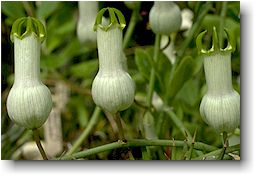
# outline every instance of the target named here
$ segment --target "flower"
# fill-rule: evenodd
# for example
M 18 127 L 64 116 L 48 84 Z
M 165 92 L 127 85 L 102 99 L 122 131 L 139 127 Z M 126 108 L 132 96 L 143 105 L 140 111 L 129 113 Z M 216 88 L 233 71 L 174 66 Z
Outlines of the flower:
M 126 70 L 126 58 L 122 50 L 122 29 L 125 25 L 124 17 L 120 15 L 121 12 L 116 9 L 112 8 L 108 8 L 106 9 L 102 9 L 97 17 L 96 22 L 94 28 L 97 32 L 97 40 L 99 59 L 99 70 L 93 82 L 92 87 L 92 94 L 94 102 L 99 106 L 105 110 L 113 114 L 126 109 L 132 104 L 134 100 L 135 90 L 135 85 L 132 79 Z M 114 15 L 110 15 L 110 19 L 111 23 L 109 25 L 105 26 L 101 24 L 101 20 L 103 13 L 108 9 L 110 14 L 116 13 L 119 18 L 120 23 L 119 25 Z
M 7 100 L 7 109 L 9 117 L 17 124 L 24 127 L 28 129 L 35 129 L 41 127 L 47 119 L 52 108 L 52 101 L 51 94 L 48 88 L 41 82 L 40 77 L 40 41 L 43 41 L 45 34 L 44 28 L 42 22 L 30 17 L 17 19 L 14 24 L 12 29 L 11 38 L 14 43 L 15 74 L 14 84 L 9 93 Z M 20 29 L 26 24 L 26 30 L 24 33 L 20 33 Z M 32 26 L 36 26 L 40 30 L 35 30 Z
M 203 55 L 205 76 L 208 89 L 201 102 L 200 107 L 200 113 L 204 121 L 211 126 L 218 132 L 231 132 L 237 128 L 239 124 L 240 120 L 240 95 L 234 90 L 232 85 L 231 64 L 231 53 L 235 47 L 233 39 L 233 35 L 227 30 L 225 31 L 230 39 L 230 42 L 226 49 L 220 49 L 218 42 L 216 29 L 214 26 L 213 31 L 213 44 L 212 48 L 208 51 L 202 49 L 202 45 L 201 41 L 203 36 L 206 32 L 202 32 L 197 38 L 197 46 L 199 50 Z

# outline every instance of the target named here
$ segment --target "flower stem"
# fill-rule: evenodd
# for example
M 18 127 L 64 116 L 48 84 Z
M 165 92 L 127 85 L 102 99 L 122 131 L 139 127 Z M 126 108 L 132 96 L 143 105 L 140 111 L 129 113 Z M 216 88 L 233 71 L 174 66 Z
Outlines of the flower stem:
M 132 35 L 134 31 L 136 25 L 139 20 L 138 14 L 138 10 L 134 9 L 136 10 L 133 10 L 131 18 L 126 32 L 124 37 L 123 44 L 123 48 L 126 48 L 128 45 Z
M 184 125 L 180 119 L 178 118 L 174 112 L 170 110 L 166 110 L 166 112 L 169 117 L 172 121 L 177 127 L 180 131 L 185 137 L 188 137 L 188 140 L 191 141 L 192 141 L 192 136 L 188 130 Z
M 98 120 L 101 110 L 97 105 L 94 110 L 93 114 L 90 121 L 89 121 L 88 125 L 78 139 L 79 140 L 76 140 L 74 144 L 70 150 L 68 151 L 66 155 L 70 155 L 74 153 L 88 136 L 94 126 L 98 121 Z
M 208 157 L 212 156 L 216 156 L 220 155 L 220 154 L 223 150 L 224 149 L 220 149 L 213 151 L 204 155 L 202 155 L 196 158 L 191 159 L 194 160 L 203 160 L 207 158 Z M 235 151 L 239 151 L 240 149 L 240 144 L 236 144 L 238 145 L 231 146 L 226 148 L 225 154 L 226 153 L 230 153 Z
M 149 109 L 151 109 L 152 101 L 153 94 L 154 90 L 155 76 L 155 72 L 154 68 L 151 68 L 150 79 L 149 85 L 149 89 L 147 97 L 147 105 Z M 155 42 L 154 51 L 154 55 L 153 60 L 156 64 L 157 62 L 158 57 L 159 53 L 160 47 L 161 36 L 160 34 L 156 34 Z
M 187 47 L 190 43 L 194 37 L 195 32 L 198 30 L 201 25 L 202 22 L 204 18 L 208 12 L 212 7 L 212 2 L 206 2 L 204 6 L 202 8 L 203 10 L 202 11 L 197 18 L 195 23 L 194 23 L 192 27 L 189 31 L 188 35 L 184 41 L 185 42 L 182 42 L 181 46 L 178 53 L 178 58 L 182 58 L 187 48 Z M 175 59 L 178 61 L 181 59 Z
M 119 132 L 119 136 L 120 134 L 119 139 L 123 141 L 125 140 L 124 132 L 121 121 L 121 117 L 119 112 L 118 111 L 115 115 L 114 113 L 114 118 L 116 121 Z
M 120 140 L 119 140 L 116 142 L 111 143 L 103 145 L 93 148 L 70 155 L 65 155 L 64 157 L 58 158 L 62 160 L 67 160 L 83 158 L 103 152 L 119 148 L 135 147 L 154 146 L 168 146 L 183 147 L 184 145 L 184 141 L 175 141 L 175 144 L 173 140 L 155 140 L 137 139 L 132 139 L 125 142 Z M 217 149 L 216 147 L 199 142 L 195 142 L 194 145 L 194 149 L 205 151 L 213 151 Z
M 224 24 L 227 8 L 227 2 L 223 1 L 225 2 L 222 2 L 222 7 L 220 17 L 221 17 L 220 20 L 219 35 L 219 40 L 220 48 L 222 48 L 224 43 L 223 42 L 223 38 Z
M 219 160 L 223 160 L 226 150 L 228 146 L 228 141 L 227 132 L 224 131 L 223 134 L 223 148 L 218 158 Z
M 34 129 L 33 131 L 34 137 L 34 139 L 39 150 L 44 160 L 48 160 L 47 156 L 41 144 L 40 140 L 39 133 L 38 129 Z

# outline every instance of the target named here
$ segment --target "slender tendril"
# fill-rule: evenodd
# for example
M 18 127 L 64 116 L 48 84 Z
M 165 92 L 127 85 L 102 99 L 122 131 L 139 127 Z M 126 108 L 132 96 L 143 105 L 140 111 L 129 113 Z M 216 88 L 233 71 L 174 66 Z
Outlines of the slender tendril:
M 123 48 L 127 48 L 128 45 L 134 31 L 135 27 L 137 23 L 140 19 L 139 17 L 139 13 L 137 9 L 133 10 L 131 18 L 126 32 L 124 37 L 123 44 Z
M 218 158 L 219 160 L 223 160 L 226 150 L 228 146 L 228 139 L 227 132 L 223 132 L 223 137 L 222 135 L 223 139 L 223 148 Z
M 72 147 L 67 153 L 66 155 L 69 155 L 75 152 L 79 147 L 85 140 L 88 136 L 94 126 L 98 121 L 101 110 L 98 106 L 96 107 L 95 108 L 93 114 L 90 121 L 89 121 L 88 125 L 80 136 L 76 141 Z
M 221 17 L 220 20 L 219 35 L 219 40 L 220 48 L 222 48 L 224 43 L 223 42 L 223 36 L 224 24 L 227 8 L 227 2 L 225 1 L 223 2 L 222 3 L 222 8 L 220 16 Z
M 116 142 L 111 143 L 103 145 L 90 149 L 69 155 L 66 155 L 63 157 L 57 159 L 64 160 L 69 160 L 74 159 L 85 158 L 91 155 L 93 155 L 110 150 L 116 149 L 119 148 L 138 147 L 151 146 L 169 146 L 174 147 L 172 146 L 179 147 L 183 147 L 184 145 L 184 141 L 175 141 L 175 143 L 171 140 L 154 140 L 136 139 L 132 139 L 125 142 L 120 140 L 119 140 Z M 196 149 L 204 151 L 209 152 L 213 151 L 217 149 L 216 147 L 199 142 L 195 142 L 194 147 Z
M 119 136 L 120 140 L 124 141 L 125 139 L 123 127 L 121 121 L 121 117 L 119 112 L 117 112 L 114 116 L 116 121 L 119 132 L 120 138 Z
M 147 105 L 149 109 L 151 109 L 152 101 L 153 94 L 154 90 L 154 85 L 156 77 L 155 76 L 155 71 L 153 67 L 151 70 L 150 76 L 149 89 L 147 97 Z M 154 51 L 154 55 L 153 59 L 156 64 L 157 62 L 158 57 L 159 53 L 160 47 L 161 36 L 160 34 L 156 34 L 155 42 Z
M 196 20 L 196 21 L 193 25 L 191 29 L 190 29 L 187 37 L 181 45 L 181 46 L 178 53 L 178 58 L 182 58 L 187 48 L 187 47 L 192 40 L 196 31 L 198 30 L 201 25 L 202 22 L 204 18 L 208 12 L 212 7 L 212 2 L 206 2 L 206 4 L 204 5 L 202 9 L 203 9 L 202 11 Z M 174 63 L 179 62 L 180 59 L 176 59 L 176 62 Z
M 41 155 L 42 155 L 42 156 L 44 160 L 48 160 L 47 156 L 41 144 L 40 140 L 39 133 L 38 129 L 34 129 L 34 131 L 33 129 L 34 139 L 39 150 Z

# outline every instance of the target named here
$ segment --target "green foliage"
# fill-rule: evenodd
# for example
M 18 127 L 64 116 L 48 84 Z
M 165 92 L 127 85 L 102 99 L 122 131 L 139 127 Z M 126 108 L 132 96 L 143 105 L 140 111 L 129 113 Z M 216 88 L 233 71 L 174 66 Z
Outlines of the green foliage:
M 112 7 L 120 10 L 124 16 L 126 23 L 124 30 L 124 38 L 129 35 L 129 48 L 123 48 L 128 60 L 128 71 L 135 82 L 136 88 L 135 101 L 130 108 L 121 113 L 126 139 L 162 139 L 179 141 L 182 145 L 174 147 L 170 146 L 131 146 L 127 148 L 109 150 L 91 155 L 80 159 L 120 159 L 159 160 L 174 159 L 179 160 L 188 159 L 191 155 L 192 159 L 202 157 L 211 151 L 193 148 L 190 141 L 184 142 L 186 135 L 185 131 L 191 135 L 197 130 L 195 142 L 202 142 L 214 148 L 222 148 L 222 142 L 220 136 L 209 126 L 203 122 L 199 112 L 199 107 L 202 97 L 207 90 L 203 68 L 203 60 L 198 55 L 195 42 L 197 35 L 204 30 L 212 31 L 213 25 L 219 30 L 221 19 L 225 27 L 235 33 L 237 46 L 236 50 L 232 55 L 232 75 L 234 88 L 239 91 L 240 85 L 237 80 L 240 75 L 240 7 L 239 2 L 228 2 L 224 20 L 220 17 L 223 2 L 210 2 L 212 7 L 203 18 L 202 23 L 197 23 L 198 19 L 205 6 L 205 2 L 200 1 L 182 2 L 177 3 L 181 9 L 188 8 L 194 13 L 193 24 L 199 25 L 192 32 L 179 30 L 171 41 L 174 45 L 173 49 L 178 62 L 172 65 L 167 54 L 160 49 L 158 58 L 154 61 L 154 45 L 155 35 L 147 24 L 148 16 L 140 16 L 128 31 L 131 11 L 124 3 L 106 2 L 101 1 L 99 5 L 103 8 Z M 14 80 L 13 69 L 13 45 L 10 41 L 10 33 L 13 22 L 20 17 L 31 16 L 38 19 L 46 26 L 46 39 L 42 45 L 41 54 L 41 74 L 43 82 L 50 88 L 54 97 L 58 92 L 56 88 L 57 82 L 63 82 L 68 90 L 67 96 L 68 100 L 61 112 L 61 116 L 63 144 L 63 156 L 79 138 L 90 122 L 95 106 L 91 94 L 91 85 L 99 67 L 97 49 L 81 44 L 77 38 L 76 32 L 78 16 L 78 9 L 77 2 L 46 1 L 38 2 L 11 2 L 5 1 L 1 3 L 2 17 L 2 90 L 2 132 L 1 136 L 2 146 L 2 159 L 24 159 L 20 152 L 23 145 L 27 142 L 32 140 L 32 133 L 14 125 L 8 117 L 5 105 L 6 99 Z M 106 112 L 101 112 L 98 119 L 76 152 L 81 151 L 111 143 L 118 140 L 118 130 L 114 118 Z M 146 97 L 149 89 L 149 82 L 152 69 L 155 73 L 153 104 L 152 108 L 147 107 Z M 237 129 L 235 133 L 230 135 L 232 145 L 240 144 L 240 130 Z M 204 38 L 205 48 L 209 48 L 211 41 L 211 33 L 207 32 Z M 140 8 L 149 13 L 146 7 L 150 6 L 153 2 L 142 2 Z M 54 103 L 56 107 L 63 102 L 58 101 Z M 240 151 L 236 150 L 233 154 L 238 156 Z M 43 132 L 41 128 L 41 136 L 44 140 Z M 183 48 L 182 53 L 178 48 Z

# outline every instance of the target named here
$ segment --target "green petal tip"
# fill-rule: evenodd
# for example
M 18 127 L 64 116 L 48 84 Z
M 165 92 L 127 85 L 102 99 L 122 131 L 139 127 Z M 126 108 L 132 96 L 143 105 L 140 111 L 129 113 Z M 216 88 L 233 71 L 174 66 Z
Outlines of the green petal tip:
M 105 31 L 108 31 L 112 26 L 117 25 L 122 31 L 125 28 L 126 24 L 125 18 L 122 13 L 122 12 L 115 8 L 113 8 L 107 7 L 109 8 L 104 8 L 99 11 L 96 17 L 95 23 L 93 29 L 95 31 L 96 31 L 98 27 Z M 104 14 L 108 9 L 110 19 L 110 23 L 107 25 L 102 25 L 102 19 Z
M 214 25 L 212 35 L 212 45 L 211 49 L 207 50 L 203 48 L 203 46 L 202 42 L 203 38 L 207 32 L 208 31 L 204 31 L 200 33 L 197 37 L 196 42 L 197 48 L 199 53 L 204 54 L 209 54 L 213 52 L 219 51 L 226 52 L 224 51 L 229 51 L 234 52 L 235 50 L 235 46 L 236 42 L 234 36 L 234 34 L 229 30 L 225 28 L 226 29 L 224 29 L 227 35 L 228 39 L 228 44 L 226 48 L 224 49 L 220 48 L 219 41 L 216 28 Z
M 13 43 L 14 41 L 14 36 L 22 40 L 23 38 L 29 34 L 33 33 L 37 36 L 41 43 L 42 42 L 45 40 L 46 34 L 45 28 L 43 24 L 37 19 L 32 17 L 23 17 L 18 19 L 13 23 L 10 38 Z

